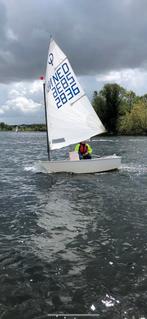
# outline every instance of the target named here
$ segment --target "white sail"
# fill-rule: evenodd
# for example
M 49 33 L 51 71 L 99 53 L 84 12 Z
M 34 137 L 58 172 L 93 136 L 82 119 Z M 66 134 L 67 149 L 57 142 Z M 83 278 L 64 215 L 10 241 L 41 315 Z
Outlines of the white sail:
M 48 55 L 45 84 L 46 90 L 47 121 L 50 146 L 50 149 L 57 149 L 85 140 L 89 139 L 91 137 L 105 132 L 105 128 L 98 117 L 86 95 L 79 83 L 76 77 L 66 56 L 65 55 L 53 39 L 51 39 Z

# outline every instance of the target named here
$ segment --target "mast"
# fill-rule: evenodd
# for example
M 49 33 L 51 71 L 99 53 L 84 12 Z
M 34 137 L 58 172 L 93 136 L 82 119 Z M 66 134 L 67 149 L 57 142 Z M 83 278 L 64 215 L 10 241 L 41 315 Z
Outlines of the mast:
M 48 158 L 49 162 L 51 160 L 50 155 L 50 151 L 49 140 L 48 131 L 47 118 L 47 114 L 46 99 L 45 84 L 45 82 L 43 82 L 43 89 L 44 99 L 45 113 L 46 128 L 47 143 L 47 148 Z
M 50 153 L 50 148 L 49 139 L 48 128 L 47 113 L 46 97 L 46 85 L 44 80 L 43 85 L 43 91 L 44 99 L 45 113 L 46 129 L 47 145 L 48 160 L 50 161 L 51 160 Z M 51 43 L 52 36 L 50 35 L 49 45 L 50 47 L 50 41 Z

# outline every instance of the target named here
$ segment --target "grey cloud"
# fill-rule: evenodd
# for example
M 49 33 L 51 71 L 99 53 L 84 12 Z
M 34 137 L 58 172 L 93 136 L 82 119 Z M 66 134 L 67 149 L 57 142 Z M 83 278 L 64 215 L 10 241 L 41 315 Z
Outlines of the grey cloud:
M 0 45 L 0 82 L 7 82 L 34 79 L 37 79 L 45 70 L 50 33 L 52 35 L 69 58 L 72 65 L 77 74 L 82 75 L 93 75 L 107 71 L 128 68 L 138 68 L 146 66 L 147 58 L 147 43 L 146 39 L 147 27 L 147 0 L 125 0 L 121 1 L 115 0 L 51 0 L 47 1 L 39 0 L 6 0 L 0 1 L 0 34 L 1 38 Z M 8 30 L 12 30 L 15 36 L 14 38 L 8 37 Z
M 17 125 L 24 124 L 41 123 L 45 123 L 44 113 L 42 111 L 38 111 L 35 115 L 33 113 L 28 115 L 29 114 L 23 114 L 23 117 L 21 112 L 16 112 L 16 111 L 14 112 L 7 112 L 2 115 L 1 113 L 0 116 L 0 122 L 4 122 L 8 124 Z

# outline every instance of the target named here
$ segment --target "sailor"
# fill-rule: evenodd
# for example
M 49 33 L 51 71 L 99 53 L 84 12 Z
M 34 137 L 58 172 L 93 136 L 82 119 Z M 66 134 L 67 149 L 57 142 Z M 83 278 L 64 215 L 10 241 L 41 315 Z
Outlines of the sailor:
M 91 159 L 92 149 L 89 144 L 84 141 L 83 141 L 79 143 L 75 146 L 75 151 L 78 152 L 79 156 L 80 161 L 82 159 Z

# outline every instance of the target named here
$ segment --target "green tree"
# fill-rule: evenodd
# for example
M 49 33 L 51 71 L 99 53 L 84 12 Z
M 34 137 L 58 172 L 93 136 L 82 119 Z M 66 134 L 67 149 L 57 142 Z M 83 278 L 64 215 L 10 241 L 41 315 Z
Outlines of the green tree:
M 92 104 L 96 112 L 103 123 L 105 126 L 106 110 L 106 104 L 105 100 L 103 96 L 99 95 L 97 91 L 94 91 L 92 102 Z
M 0 126 L 1 130 L 4 130 L 6 125 L 5 124 L 4 122 L 0 122 Z
M 104 97 L 105 98 L 106 108 L 106 113 L 105 122 L 106 128 L 108 131 L 116 134 L 117 132 L 117 121 L 118 119 L 120 106 L 122 102 L 125 93 L 125 89 L 115 83 L 111 84 L 106 84 L 102 90 L 100 91 L 100 95 Z
M 124 134 L 128 135 L 132 134 L 133 135 L 140 135 L 147 134 L 147 104 L 140 100 L 140 101 L 135 104 L 134 105 L 130 113 L 127 112 L 124 116 L 120 117 L 118 125 L 118 130 L 120 134 Z
M 108 132 L 116 134 L 117 132 L 117 122 L 119 114 L 120 108 L 125 92 L 126 92 L 124 88 L 115 83 L 111 84 L 108 84 L 104 85 L 103 89 L 99 92 L 99 95 L 95 90 L 93 98 L 92 103 L 98 115 L 102 121 Z
M 128 91 L 124 89 L 124 90 L 121 102 L 119 108 L 119 117 L 125 115 L 126 113 L 130 113 L 135 103 L 137 103 L 140 99 L 140 97 L 136 96 L 136 94 L 132 91 Z

